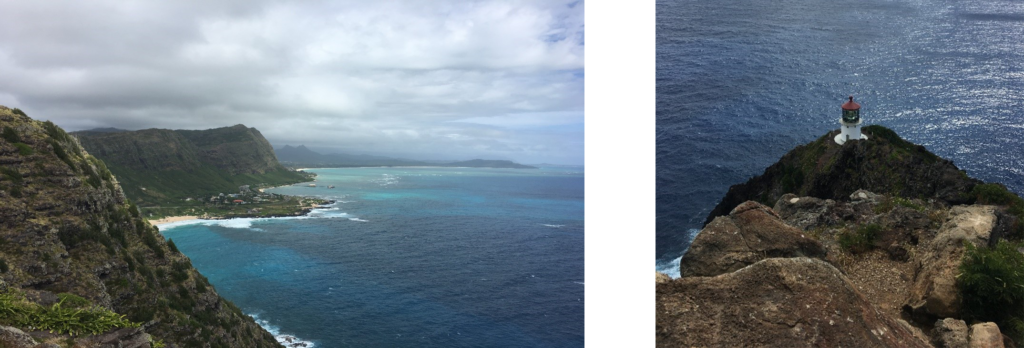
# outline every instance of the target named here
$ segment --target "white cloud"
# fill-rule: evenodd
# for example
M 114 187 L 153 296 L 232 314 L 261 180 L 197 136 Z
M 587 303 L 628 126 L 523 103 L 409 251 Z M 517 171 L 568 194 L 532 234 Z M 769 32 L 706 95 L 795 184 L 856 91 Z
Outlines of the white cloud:
M 251 2 L 247 1 L 139 3 L 114 1 L 49 3 L 7 2 L 0 4 L 0 71 L 0 101 L 25 110 L 33 117 L 52 120 L 70 130 L 95 127 L 204 129 L 242 123 L 259 129 L 275 145 L 302 143 L 357 153 L 398 154 L 429 157 L 438 153 L 469 157 L 504 157 L 526 162 L 549 161 L 556 158 L 582 164 L 583 98 L 583 4 L 560 1 L 408 1 Z

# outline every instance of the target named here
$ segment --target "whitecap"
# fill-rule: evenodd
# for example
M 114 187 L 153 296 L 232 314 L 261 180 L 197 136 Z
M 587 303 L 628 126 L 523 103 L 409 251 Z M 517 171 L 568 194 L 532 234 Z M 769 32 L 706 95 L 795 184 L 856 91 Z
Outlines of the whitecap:
M 256 322 L 259 325 L 274 336 L 277 342 L 287 347 L 301 347 L 312 348 L 316 345 L 311 341 L 301 339 L 293 335 L 281 333 L 280 328 L 272 324 L 268 321 L 260 318 L 255 314 L 249 314 Z
M 350 218 L 348 219 L 352 221 L 363 222 L 370 222 L 367 220 L 365 220 L 357 218 Z
M 680 277 L 680 263 L 682 256 L 681 256 L 668 262 L 660 263 L 656 263 L 656 268 L 657 272 L 663 273 L 675 279 Z
M 215 219 L 211 220 L 203 219 L 188 220 L 165 224 L 160 225 L 159 228 L 163 231 L 182 226 L 193 225 L 218 226 L 228 228 L 251 229 L 251 230 L 262 231 L 261 229 L 252 227 L 254 222 L 272 221 L 281 220 L 296 220 L 322 218 L 340 218 L 347 217 L 348 214 L 340 211 L 340 208 L 328 208 L 324 209 L 314 209 L 305 215 L 299 216 L 272 217 L 260 218 L 245 218 Z
M 564 226 L 565 225 L 548 224 L 540 224 L 547 227 L 558 228 L 560 228 Z

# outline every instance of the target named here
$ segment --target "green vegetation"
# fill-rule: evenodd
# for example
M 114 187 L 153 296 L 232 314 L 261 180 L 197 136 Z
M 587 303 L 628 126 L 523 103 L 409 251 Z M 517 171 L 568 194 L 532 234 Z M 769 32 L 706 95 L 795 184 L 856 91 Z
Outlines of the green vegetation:
M 48 331 L 54 333 L 75 335 L 84 334 L 97 334 L 105 332 L 113 328 L 138 327 L 140 324 L 129 321 L 123 316 L 108 309 L 93 305 L 88 300 L 72 294 L 63 293 L 58 295 L 59 302 L 47 307 L 27 301 L 22 294 L 12 291 L 0 293 L 0 323 L 17 327 Z
M 969 322 L 976 321 L 993 321 L 999 326 L 1001 331 L 1018 342 L 1024 341 L 1024 255 L 1017 250 L 1023 245 L 1002 240 L 995 248 L 977 247 L 965 241 L 966 251 L 959 269 L 960 273 L 957 277 L 957 283 L 963 302 L 964 319 Z
M 5 259 L 0 258 L 0 273 L 5 273 L 9 271 L 9 267 Z
M 876 224 L 867 224 L 859 227 L 854 231 L 845 231 L 839 234 L 838 238 L 838 242 L 841 248 L 853 253 L 859 253 L 868 251 L 874 248 L 874 244 L 881 231 L 881 227 Z
M 894 156 L 897 158 L 902 158 L 902 156 L 909 154 L 919 155 L 924 158 L 926 163 L 931 163 L 941 160 L 938 156 L 928 151 L 922 146 L 917 145 L 902 139 L 896 132 L 881 125 L 870 125 L 863 128 L 862 131 L 872 137 L 876 137 L 884 139 L 894 147 L 896 151 L 891 152 L 890 156 Z
M 17 115 L 25 116 L 27 117 L 26 113 L 18 108 L 11 109 L 14 114 L 19 114 Z
M 2 136 L 3 139 L 10 143 L 20 143 L 21 141 L 20 137 L 17 132 L 11 127 L 6 126 L 3 127 Z
M 873 208 L 874 212 L 879 214 L 884 213 L 890 211 L 897 206 L 901 206 L 912 209 L 918 211 L 924 211 L 925 207 L 912 201 L 912 200 L 901 197 L 896 196 L 896 197 L 887 198 L 879 204 Z
M 109 168 L 116 175 L 125 194 L 140 206 L 149 207 L 164 205 L 179 205 L 182 199 L 190 197 L 207 199 L 214 194 L 238 192 L 238 186 L 249 185 L 255 188 L 260 186 L 268 187 L 291 184 L 311 179 L 299 173 L 282 169 L 261 174 L 244 174 L 234 175 L 209 165 L 203 165 L 197 170 L 190 172 L 179 170 L 135 170 L 111 164 Z
M 975 197 L 978 204 L 1002 205 L 1007 207 L 1007 213 L 1015 217 L 1016 221 L 1012 227 L 1008 237 L 1017 240 L 1024 239 L 1024 199 L 1011 192 L 1004 186 L 1000 184 L 990 183 L 992 184 L 980 184 L 975 186 L 971 193 Z

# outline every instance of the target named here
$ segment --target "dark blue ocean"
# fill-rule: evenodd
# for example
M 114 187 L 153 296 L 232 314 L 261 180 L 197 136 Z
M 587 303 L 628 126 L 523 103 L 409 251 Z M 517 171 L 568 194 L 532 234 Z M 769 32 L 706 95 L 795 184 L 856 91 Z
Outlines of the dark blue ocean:
M 839 127 L 840 106 L 850 94 L 862 105 L 861 114 L 865 124 L 881 124 L 951 161 L 977 179 L 1001 183 L 1019 194 L 1024 192 L 1024 2 L 1017 0 L 894 0 L 837 1 L 816 0 L 740 1 L 657 0 L 656 9 L 656 123 L 657 269 L 677 274 L 679 259 L 709 213 L 732 185 L 747 181 L 792 149 Z
M 335 205 L 302 218 L 252 219 L 177 223 L 160 228 L 224 296 L 278 335 L 290 335 L 319 347 L 583 347 L 584 343 L 584 167 L 564 167 L 532 170 L 452 168 L 376 168 L 312 169 L 318 176 L 316 188 L 293 186 L 269 190 L 278 193 L 337 199 Z

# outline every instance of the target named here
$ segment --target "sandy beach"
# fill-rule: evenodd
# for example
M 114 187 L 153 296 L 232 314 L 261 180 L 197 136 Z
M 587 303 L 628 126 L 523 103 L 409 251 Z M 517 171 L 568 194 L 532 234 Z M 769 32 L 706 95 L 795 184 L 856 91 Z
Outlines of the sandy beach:
M 180 221 L 200 219 L 198 216 L 170 216 L 172 217 L 167 217 L 159 219 L 149 219 L 148 221 L 152 224 L 156 226 Z

